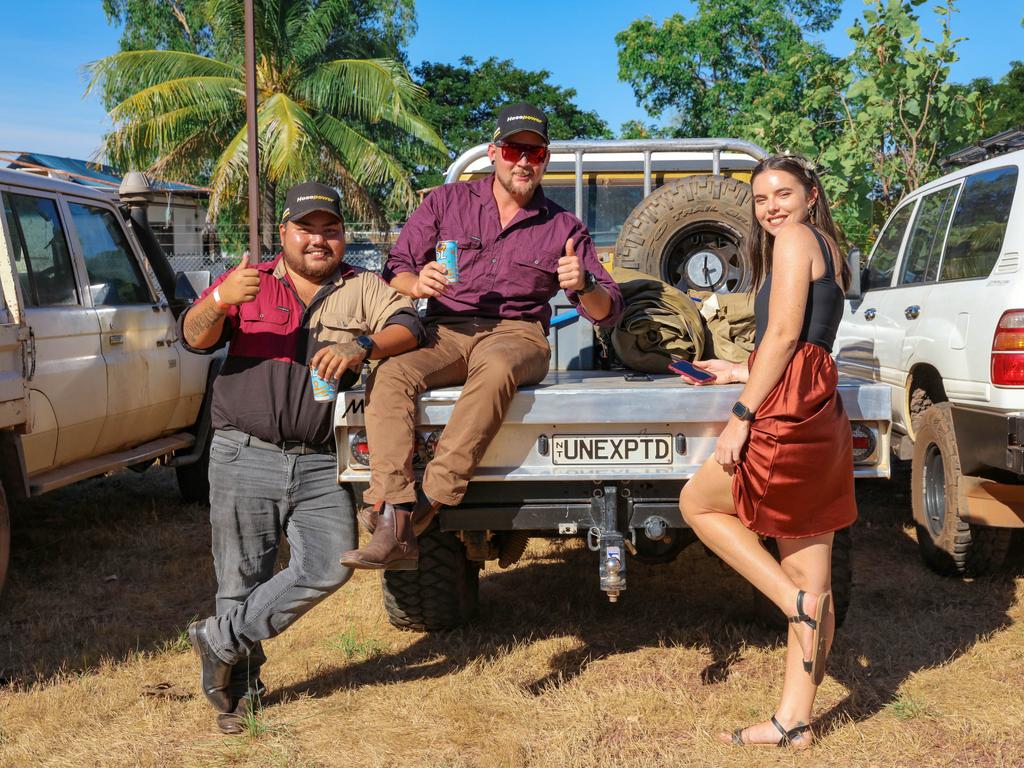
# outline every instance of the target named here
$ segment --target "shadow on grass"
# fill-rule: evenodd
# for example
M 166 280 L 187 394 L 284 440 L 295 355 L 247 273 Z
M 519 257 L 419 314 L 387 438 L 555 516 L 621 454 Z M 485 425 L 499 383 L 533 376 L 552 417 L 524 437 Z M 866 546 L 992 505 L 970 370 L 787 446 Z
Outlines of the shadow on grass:
M 12 560 L 8 583 L 0 603 L 0 684 L 21 687 L 87 671 L 108 660 L 119 662 L 138 654 L 168 650 L 188 652 L 188 644 L 181 641 L 188 618 L 212 606 L 215 587 L 211 562 L 208 508 L 184 503 L 178 494 L 173 471 L 153 467 L 143 475 L 127 471 L 70 486 L 18 505 L 13 511 Z
M 523 686 L 535 696 L 572 681 L 595 660 L 648 647 L 670 646 L 696 648 L 713 657 L 700 674 L 701 685 L 715 685 L 725 680 L 747 646 L 768 646 L 785 641 L 780 631 L 751 619 L 752 588 L 695 544 L 667 567 L 630 563 L 629 588 L 618 605 L 609 605 L 598 590 L 596 557 L 582 547 L 557 547 L 547 556 L 510 571 L 486 572 L 481 581 L 481 616 L 467 628 L 422 636 L 404 650 L 334 669 L 271 694 L 271 703 L 302 694 L 317 697 L 366 685 L 439 678 L 479 661 L 496 660 L 521 643 L 548 638 L 575 638 L 577 647 L 553 656 L 547 674 Z M 909 527 L 909 501 L 899 477 L 894 481 L 874 481 L 857 485 L 862 515 L 853 533 L 854 588 L 850 612 L 836 639 L 828 672 L 848 689 L 848 695 L 817 718 L 822 734 L 849 720 L 863 720 L 897 701 L 899 686 L 914 672 L 948 663 L 991 634 L 1007 627 L 1016 591 L 1012 574 L 968 581 L 936 576 L 920 560 Z

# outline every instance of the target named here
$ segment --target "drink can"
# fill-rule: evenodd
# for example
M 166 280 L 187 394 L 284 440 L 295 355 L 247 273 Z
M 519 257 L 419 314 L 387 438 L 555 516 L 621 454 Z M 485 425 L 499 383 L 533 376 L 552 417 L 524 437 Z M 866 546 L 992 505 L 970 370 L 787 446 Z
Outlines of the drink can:
M 447 275 L 447 283 L 452 284 L 460 283 L 458 261 L 458 246 L 457 241 L 451 240 L 438 241 L 435 248 L 436 260 L 446 269 Z
M 318 374 L 317 369 L 310 367 L 310 374 L 314 400 L 318 402 L 330 402 L 336 399 L 338 391 L 338 383 L 336 379 L 333 380 L 321 378 Z

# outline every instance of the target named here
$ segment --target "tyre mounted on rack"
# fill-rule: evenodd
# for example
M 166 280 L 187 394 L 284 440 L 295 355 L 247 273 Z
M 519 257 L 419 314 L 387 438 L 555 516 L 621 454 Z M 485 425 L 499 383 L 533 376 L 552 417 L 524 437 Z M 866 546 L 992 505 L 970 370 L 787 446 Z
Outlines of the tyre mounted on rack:
M 961 467 L 949 403 L 938 403 L 927 407 L 913 417 L 915 436 L 911 473 L 911 495 L 915 521 L 916 531 L 921 556 L 930 568 L 939 574 L 952 576 L 979 575 L 998 569 L 1006 559 L 1012 536 L 1012 529 L 972 525 L 960 518 L 958 489 L 961 476 Z
M 480 564 L 467 559 L 464 545 L 453 533 L 441 531 L 436 524 L 419 537 L 419 558 L 418 569 L 413 571 L 383 571 L 382 576 L 382 588 L 386 613 L 391 624 L 400 629 L 427 632 L 453 629 L 466 623 L 477 613 Z
M 751 192 L 748 184 L 721 176 L 694 176 L 667 183 L 640 202 L 628 216 L 615 244 L 614 266 L 636 269 L 660 278 L 682 290 L 714 291 L 720 293 L 732 293 L 750 290 L 751 272 L 742 254 L 742 243 L 751 227 L 750 198 Z

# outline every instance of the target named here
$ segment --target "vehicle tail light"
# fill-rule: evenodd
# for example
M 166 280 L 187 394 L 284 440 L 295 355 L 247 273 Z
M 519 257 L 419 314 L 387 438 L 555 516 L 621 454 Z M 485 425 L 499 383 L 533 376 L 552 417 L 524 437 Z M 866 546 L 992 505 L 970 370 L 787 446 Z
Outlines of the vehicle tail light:
M 370 463 L 370 455 L 367 438 L 365 430 L 358 430 L 350 439 L 350 451 L 353 461 L 358 464 L 368 467 Z
M 855 423 L 851 425 L 852 437 L 853 459 L 854 463 L 863 463 L 869 460 L 875 452 L 877 445 L 877 441 L 873 429 L 862 423 Z
M 1010 310 L 1003 313 L 996 328 L 992 344 L 991 365 L 991 379 L 993 384 L 1008 386 L 1024 386 L 1024 310 Z

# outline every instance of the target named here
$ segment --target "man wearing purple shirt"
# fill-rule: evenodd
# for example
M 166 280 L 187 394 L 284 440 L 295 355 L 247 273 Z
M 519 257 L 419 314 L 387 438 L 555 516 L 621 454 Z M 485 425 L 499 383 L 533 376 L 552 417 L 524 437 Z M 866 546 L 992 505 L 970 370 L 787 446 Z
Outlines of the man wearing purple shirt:
M 340 562 L 353 568 L 415 570 L 418 559 L 417 536 L 425 530 L 441 505 L 459 505 L 478 464 L 502 422 L 517 387 L 539 383 L 547 373 L 550 355 L 547 336 L 551 312 L 549 302 L 561 288 L 587 321 L 611 327 L 623 313 L 621 292 L 599 261 L 587 229 L 580 220 L 545 197 L 540 184 L 549 159 L 546 115 L 531 104 L 519 103 L 502 108 L 487 156 L 494 165 L 493 177 L 443 186 L 433 191 L 407 221 L 382 273 L 391 286 L 410 298 L 427 298 L 426 322 L 429 341 L 419 349 L 387 360 L 374 372 L 367 386 L 365 420 L 371 456 L 371 481 L 363 498 L 374 507 L 359 517 L 374 533 L 366 547 L 344 553 Z M 415 441 L 416 398 L 426 389 L 463 384 L 462 392 L 425 472 L 421 489 L 415 486 L 412 464 Z M 448 284 L 444 268 L 434 258 L 436 244 L 444 239 L 458 242 L 459 283 Z

